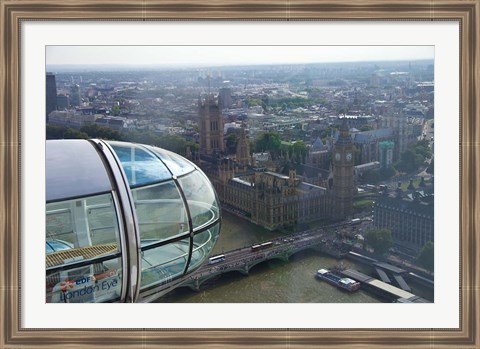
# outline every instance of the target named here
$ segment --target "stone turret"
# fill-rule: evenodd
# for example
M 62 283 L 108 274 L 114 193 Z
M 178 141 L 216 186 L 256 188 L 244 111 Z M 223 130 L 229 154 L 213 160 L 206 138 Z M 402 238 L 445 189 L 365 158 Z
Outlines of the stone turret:
M 248 138 L 246 130 L 244 126 L 243 124 L 240 130 L 239 139 L 237 143 L 236 155 L 236 159 L 237 163 L 241 166 L 248 166 L 251 164 L 250 159 L 250 155 Z
M 203 100 L 199 98 L 198 104 L 199 112 L 199 122 L 200 144 L 200 152 L 207 155 L 223 153 L 225 151 L 223 119 L 216 98 L 211 94 L 210 94 Z

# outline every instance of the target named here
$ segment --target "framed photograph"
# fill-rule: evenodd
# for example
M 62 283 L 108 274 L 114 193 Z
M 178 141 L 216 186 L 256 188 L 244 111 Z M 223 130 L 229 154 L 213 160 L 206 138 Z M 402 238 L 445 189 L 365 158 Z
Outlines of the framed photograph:
M 181 3 L 119 1 L 71 3 L 44 0 L 24 1 L 1 1 L 1 59 L 0 190 L 1 316 L 0 346 L 5 348 L 56 347 L 137 347 L 168 348 L 199 347 L 318 348 L 367 346 L 371 348 L 475 348 L 480 345 L 476 321 L 478 317 L 477 197 L 473 189 L 478 179 L 478 68 L 479 1 L 343 2 L 336 4 L 324 1 L 266 2 L 196 1 Z M 288 260 L 312 239 L 336 252 L 352 251 L 379 252 L 382 245 L 362 244 L 371 215 L 350 211 L 352 182 L 362 183 L 360 205 L 372 205 L 376 227 L 389 210 L 400 211 L 386 205 L 408 194 L 411 202 L 435 203 L 435 216 L 422 208 L 409 210 L 431 222 L 418 226 L 403 217 L 407 229 L 424 229 L 413 241 L 407 233 L 391 232 L 414 247 L 413 251 L 386 246 L 394 261 L 405 261 L 434 239 L 435 254 L 418 270 L 435 279 L 430 291 L 417 297 L 387 265 L 376 263 L 378 277 L 387 283 L 389 272 L 399 288 L 368 281 L 368 287 L 393 294 L 390 303 L 364 293 L 349 294 L 364 277 L 343 264 L 332 274 L 333 261 L 302 258 L 302 271 L 292 269 L 279 276 L 283 283 L 276 283 L 264 275 L 247 277 L 249 285 L 208 293 L 200 285 L 221 269 L 248 274 L 262 257 Z M 131 145 L 125 153 L 125 143 L 98 140 L 87 144 L 77 141 L 74 147 L 51 138 L 86 138 L 85 127 L 66 132 L 67 125 L 87 122 L 153 130 L 162 137 L 143 142 L 132 130 L 130 142 L 163 145 L 181 131 L 196 130 L 199 135 L 182 154 L 199 167 L 155 147 Z M 295 139 L 296 131 L 305 135 L 307 123 L 295 121 L 295 114 L 309 119 L 309 138 L 327 148 L 331 138 L 329 160 L 311 152 L 302 158 L 299 142 L 284 142 L 257 174 L 240 171 L 239 167 L 263 162 L 262 147 L 251 142 L 260 156 L 249 156 L 247 135 L 281 132 Z M 415 147 L 414 157 L 436 158 L 424 166 L 425 179 L 392 185 L 391 201 L 387 196 L 388 186 L 368 187 L 375 171 L 365 172 L 359 163 L 384 169 L 395 160 L 398 172 L 409 172 L 392 148 L 420 141 L 425 147 Z M 259 214 L 263 198 L 257 197 L 256 212 L 250 211 L 245 187 L 271 186 L 278 193 L 301 184 L 315 204 L 304 201 L 304 220 L 272 207 Z M 218 134 L 209 98 L 213 90 L 220 91 L 225 115 L 238 108 L 228 120 L 233 131 Z M 408 126 L 395 125 L 395 117 L 371 120 L 358 106 L 368 105 L 368 112 L 378 115 L 390 104 L 409 114 Z M 201 291 L 193 297 L 155 299 L 173 280 Z M 265 227 L 264 241 L 244 239 L 241 231 L 252 227 L 231 225 L 242 216 Z M 332 235 L 319 235 L 306 212 L 334 221 L 345 220 L 341 227 L 328 226 Z M 222 239 L 221 228 L 229 240 L 240 239 L 249 261 L 229 264 L 231 250 L 237 247 Z M 155 157 L 163 170 L 140 169 L 139 153 Z M 332 162 L 330 177 L 306 173 L 323 160 Z M 148 254 L 161 249 L 165 255 L 183 250 L 184 256 L 158 261 Z M 166 105 L 162 123 L 151 124 L 145 116 Z M 291 165 L 282 176 L 273 169 L 272 161 L 280 159 Z M 331 284 L 350 275 L 341 298 Z M 160 207 L 147 191 L 169 194 Z M 266 232 L 289 224 L 293 227 L 280 237 Z M 148 228 L 156 224 L 171 235 L 158 237 Z M 301 102 L 314 95 L 318 104 L 308 111 Z M 210 128 L 190 122 L 198 116 L 210 119 Z M 82 224 L 88 224 L 89 236 L 71 234 Z M 75 170 L 84 160 L 93 165 L 91 173 Z M 297 78 L 294 89 L 281 82 L 286 75 Z M 168 121 L 181 113 L 191 113 L 176 125 Z M 118 183 L 106 190 L 100 178 Z M 214 193 L 201 171 L 207 173 L 219 196 Z M 113 206 L 120 215 L 111 226 Z M 94 110 L 80 99 L 98 102 Z M 232 153 L 219 163 L 219 151 Z M 49 97 L 52 81 L 56 86 L 55 98 Z M 368 199 L 374 190 L 377 205 Z M 119 117 L 129 109 L 129 120 Z M 70 216 L 74 229 L 65 226 Z M 228 176 L 230 186 L 220 186 Z M 242 99 L 231 92 L 242 90 Z M 222 200 L 222 214 L 215 200 Z M 88 212 L 90 223 L 80 217 Z M 182 80 L 182 92 L 174 85 Z M 138 108 L 137 95 L 144 96 Z

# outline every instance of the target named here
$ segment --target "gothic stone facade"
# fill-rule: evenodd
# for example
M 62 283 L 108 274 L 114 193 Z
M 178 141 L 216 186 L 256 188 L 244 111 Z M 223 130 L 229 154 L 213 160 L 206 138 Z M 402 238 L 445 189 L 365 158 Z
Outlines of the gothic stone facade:
M 329 196 L 326 188 L 302 182 L 296 177 L 295 171 L 290 171 L 289 176 L 262 170 L 253 170 L 235 175 L 235 164 L 226 161 L 221 166 L 203 168 L 210 178 L 225 208 L 249 220 L 270 230 L 299 223 L 317 220 L 328 217 L 328 202 Z
M 352 214 L 354 189 L 353 180 L 353 172 L 354 166 L 353 156 L 355 148 L 346 125 L 341 129 L 340 135 L 333 148 L 332 174 L 330 179 L 321 185 L 315 185 L 300 181 L 294 170 L 290 171 L 288 176 L 251 166 L 246 155 L 248 148 L 244 147 L 237 149 L 237 160 L 225 157 L 222 153 L 223 136 L 218 133 L 220 129 L 216 124 L 223 125 L 218 107 L 210 96 L 205 102 L 199 104 L 200 127 L 200 143 L 203 160 L 200 165 L 213 184 L 224 207 L 270 230 L 299 223 L 329 218 L 336 220 L 341 220 Z M 245 140 L 245 132 L 240 139 Z

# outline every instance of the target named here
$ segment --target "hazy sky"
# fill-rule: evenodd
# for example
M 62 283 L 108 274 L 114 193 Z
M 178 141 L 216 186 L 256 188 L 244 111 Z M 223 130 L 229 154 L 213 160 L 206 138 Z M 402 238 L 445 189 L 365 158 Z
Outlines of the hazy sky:
M 188 66 L 223 65 L 272 64 L 281 63 L 312 63 L 368 61 L 434 59 L 434 46 L 429 46 L 46 46 L 46 65 L 147 65 Z

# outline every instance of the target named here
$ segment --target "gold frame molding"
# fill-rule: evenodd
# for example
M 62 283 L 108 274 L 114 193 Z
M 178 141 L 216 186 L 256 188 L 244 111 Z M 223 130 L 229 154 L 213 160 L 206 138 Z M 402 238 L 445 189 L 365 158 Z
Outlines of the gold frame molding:
M 242 347 L 265 348 L 438 348 L 480 348 L 479 331 L 477 321 L 480 317 L 479 280 L 479 261 L 480 239 L 478 235 L 479 219 L 479 175 L 480 87 L 479 50 L 480 0 L 345 0 L 337 3 L 329 0 L 244 0 L 240 2 L 233 0 L 145 0 L 141 1 L 127 0 L 0 0 L 0 225 L 0 348 L 112 348 L 121 346 L 127 348 L 238 348 Z M 22 329 L 21 324 L 20 242 L 21 192 L 20 173 L 21 142 L 20 131 L 21 118 L 20 99 L 20 29 L 22 21 L 35 20 L 208 20 L 273 20 L 277 21 L 300 20 L 408 20 L 439 21 L 451 20 L 460 22 L 460 107 L 461 113 L 460 136 L 460 329 L 324 329 L 151 329 L 78 329 Z

